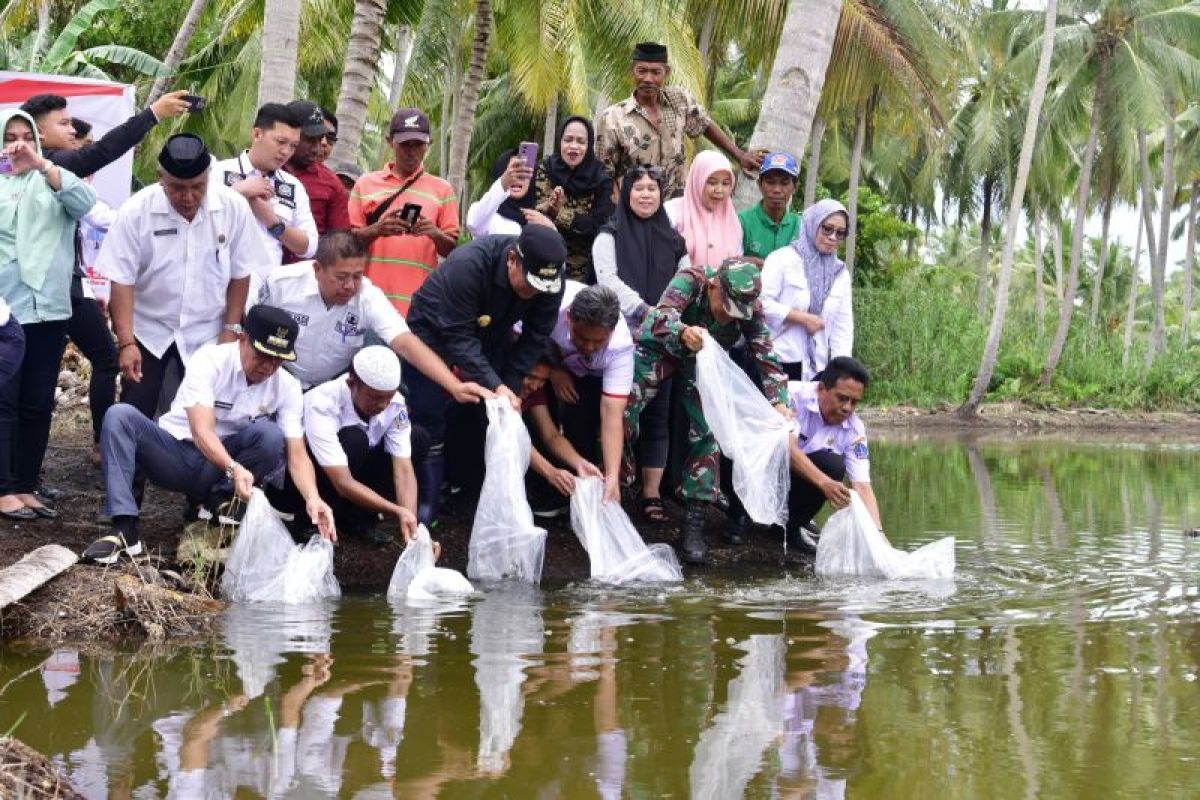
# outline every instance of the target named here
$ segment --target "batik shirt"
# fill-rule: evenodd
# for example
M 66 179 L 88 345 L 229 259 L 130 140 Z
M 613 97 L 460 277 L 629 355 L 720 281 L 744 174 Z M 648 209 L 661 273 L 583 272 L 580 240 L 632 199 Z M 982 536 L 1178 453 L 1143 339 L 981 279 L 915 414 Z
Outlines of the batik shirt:
M 664 201 L 682 195 L 686 170 L 685 135 L 694 138 L 702 135 L 712 121 L 706 110 L 684 88 L 671 86 L 660 90 L 660 123 L 656 128 L 632 97 L 604 109 L 596 124 L 596 155 L 616 182 L 629 170 L 640 164 L 658 165 L 664 169 L 662 197 Z

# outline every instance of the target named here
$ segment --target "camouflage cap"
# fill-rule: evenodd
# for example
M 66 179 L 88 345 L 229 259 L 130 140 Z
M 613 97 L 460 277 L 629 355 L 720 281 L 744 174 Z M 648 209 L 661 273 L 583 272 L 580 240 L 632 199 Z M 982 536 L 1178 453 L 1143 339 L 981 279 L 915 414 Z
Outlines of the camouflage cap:
M 725 312 L 735 319 L 744 320 L 752 319 L 755 311 L 755 304 L 761 292 L 761 273 L 756 265 L 739 257 L 726 259 L 717 269 L 715 275 L 723 293 L 723 305 Z

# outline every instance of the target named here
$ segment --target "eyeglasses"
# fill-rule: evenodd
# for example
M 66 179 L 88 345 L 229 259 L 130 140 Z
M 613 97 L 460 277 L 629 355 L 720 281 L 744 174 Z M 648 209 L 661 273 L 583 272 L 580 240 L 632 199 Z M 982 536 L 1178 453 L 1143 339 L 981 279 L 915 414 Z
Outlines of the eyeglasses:
M 333 132 L 328 132 L 323 137 L 325 141 L 329 144 L 334 144 L 337 142 L 338 138 L 337 134 Z
M 819 227 L 820 232 L 825 235 L 840 241 L 847 239 L 847 228 L 840 228 L 827 224 L 821 224 Z
M 628 175 L 634 178 L 635 180 L 643 176 L 647 176 L 656 181 L 660 181 L 662 179 L 664 172 L 663 168 L 655 165 L 639 164 L 629 170 Z

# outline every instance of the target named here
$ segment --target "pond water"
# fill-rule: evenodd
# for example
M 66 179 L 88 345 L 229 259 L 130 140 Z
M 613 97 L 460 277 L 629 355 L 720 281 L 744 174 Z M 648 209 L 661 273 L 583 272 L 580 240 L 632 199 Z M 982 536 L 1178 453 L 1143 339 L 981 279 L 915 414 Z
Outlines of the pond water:
M 1200 523 L 1194 446 L 1035 440 L 985 441 L 883 440 L 874 449 L 876 489 L 893 542 L 908 549 L 946 535 L 957 536 L 958 573 L 952 583 L 824 581 L 807 574 L 722 575 L 667 588 L 612 590 L 587 585 L 538 590 L 500 589 L 459 605 L 410 609 L 366 596 L 314 608 L 236 608 L 215 645 L 92 657 L 70 650 L 30 653 L 0 651 L 0 726 L 57 760 L 88 797 L 670 797 L 923 798 L 1196 797 L 1200 790 L 1200 597 L 1196 582 L 1200 543 L 1182 532 Z

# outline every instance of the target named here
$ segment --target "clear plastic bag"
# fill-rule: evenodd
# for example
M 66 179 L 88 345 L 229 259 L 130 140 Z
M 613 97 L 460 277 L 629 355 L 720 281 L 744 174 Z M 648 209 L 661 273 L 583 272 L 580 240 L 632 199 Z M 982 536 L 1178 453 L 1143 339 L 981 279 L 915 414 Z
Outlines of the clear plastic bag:
M 786 525 L 788 510 L 787 498 L 790 482 L 789 454 L 791 430 L 788 421 L 778 413 L 745 373 L 733 362 L 723 348 L 706 333 L 703 347 L 696 355 L 696 381 L 705 419 L 723 453 L 733 463 L 733 488 L 753 522 L 765 525 Z
M 424 525 L 420 525 L 414 538 L 407 546 L 399 558 L 393 572 L 387 594 L 390 599 L 433 600 L 441 597 L 471 594 L 474 590 L 470 582 L 457 571 L 436 567 L 431 537 Z
M 604 482 L 600 477 L 576 478 L 574 494 L 571 499 L 571 520 L 573 530 L 589 556 L 592 580 L 617 585 L 638 582 L 682 581 L 682 573 L 673 549 L 667 544 L 646 545 L 618 502 L 603 503 Z
M 815 572 L 823 576 L 864 576 L 891 579 L 942 579 L 952 577 L 955 569 L 955 537 L 946 537 L 926 545 L 910 553 L 893 548 L 876 526 L 872 517 L 857 492 L 850 490 L 850 506 L 833 514 L 823 527 L 816 555 Z
M 532 512 L 526 497 L 524 479 L 530 460 L 530 438 L 520 415 L 505 398 L 484 401 L 489 422 L 485 444 L 486 472 L 477 507 L 469 545 L 467 574 L 471 580 L 489 582 L 511 579 L 537 585 L 540 581 L 545 547 L 546 531 L 534 525 Z
M 229 551 L 221 583 L 223 594 L 232 602 L 275 602 L 288 604 L 307 603 L 340 596 L 340 590 L 333 572 L 333 544 L 316 534 L 304 545 L 295 544 L 261 490 L 254 490 L 237 534 Z

